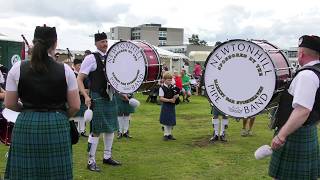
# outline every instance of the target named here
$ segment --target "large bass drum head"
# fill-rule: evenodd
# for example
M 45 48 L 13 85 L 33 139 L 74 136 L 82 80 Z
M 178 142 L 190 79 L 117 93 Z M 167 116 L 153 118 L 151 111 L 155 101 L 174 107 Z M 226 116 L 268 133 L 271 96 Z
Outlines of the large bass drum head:
M 205 88 L 209 99 L 216 108 L 225 114 L 235 117 L 249 117 L 255 115 L 263 110 L 267 105 L 271 99 L 275 90 L 276 80 L 275 68 L 271 59 L 267 52 L 260 46 L 250 41 L 242 40 L 232 40 L 221 44 L 213 50 L 206 60 L 204 78 Z
M 133 43 L 129 41 L 121 41 L 114 44 L 108 51 L 107 55 L 106 68 L 106 72 L 107 78 L 112 87 L 119 92 L 129 94 L 134 92 L 138 90 L 138 89 L 142 84 L 146 75 L 146 67 L 145 56 L 142 49 Z

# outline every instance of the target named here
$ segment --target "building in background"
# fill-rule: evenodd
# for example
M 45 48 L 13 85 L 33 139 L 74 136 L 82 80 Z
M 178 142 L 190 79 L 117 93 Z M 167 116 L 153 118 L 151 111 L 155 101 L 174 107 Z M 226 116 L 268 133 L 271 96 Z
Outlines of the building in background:
M 143 40 L 153 45 L 158 46 L 169 46 L 182 45 L 183 43 L 184 33 L 184 29 L 182 28 L 174 28 L 162 27 L 161 24 L 143 24 L 136 27 L 130 27 L 118 26 L 110 28 L 110 32 L 107 33 L 111 40 Z

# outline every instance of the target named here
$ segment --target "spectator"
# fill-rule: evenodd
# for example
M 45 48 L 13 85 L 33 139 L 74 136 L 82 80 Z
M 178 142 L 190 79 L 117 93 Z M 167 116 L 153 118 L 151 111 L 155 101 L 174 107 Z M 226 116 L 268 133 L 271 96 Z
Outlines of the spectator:
M 182 80 L 182 84 L 183 88 L 182 87 L 183 98 L 183 102 L 190 102 L 190 100 L 188 99 L 191 95 L 190 81 L 190 77 L 187 75 L 185 70 L 182 70 L 181 73 Z
M 241 136 L 251 136 L 253 135 L 252 128 L 255 120 L 255 116 L 247 118 L 243 118 L 243 127 L 241 131 Z M 248 125 L 248 129 L 247 127 Z

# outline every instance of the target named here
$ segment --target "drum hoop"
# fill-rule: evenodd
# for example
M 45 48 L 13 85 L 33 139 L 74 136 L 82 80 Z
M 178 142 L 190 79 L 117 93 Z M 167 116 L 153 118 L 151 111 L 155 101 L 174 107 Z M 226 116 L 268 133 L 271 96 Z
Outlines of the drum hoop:
M 207 67 L 208 61 L 209 63 L 210 58 L 214 53 L 217 49 L 226 44 L 235 41 L 240 41 L 245 42 L 252 43 L 256 45 L 262 49 L 267 55 L 269 57 L 274 68 L 274 69 L 276 68 L 274 62 L 273 62 L 271 57 L 269 53 L 268 52 L 267 53 L 263 47 L 253 41 L 256 41 L 266 43 L 270 45 L 275 48 L 277 48 L 277 47 L 265 40 L 251 40 L 237 39 L 233 39 L 224 42 L 215 47 L 214 48 L 210 53 L 207 58 L 204 64 L 204 67 Z M 218 108 L 211 100 L 209 96 L 209 92 L 208 91 L 205 87 L 206 95 L 208 99 L 212 104 L 214 108 L 215 108 L 220 112 L 225 113 Z M 274 83 L 275 89 L 273 93 L 277 90 L 276 78 Z M 287 66 L 288 64 L 288 62 L 286 58 L 283 53 L 282 51 L 281 54 L 284 58 L 286 61 Z M 260 111 L 253 115 L 252 116 L 256 115 L 263 111 L 262 109 L 261 111 Z M 244 117 L 233 116 L 232 117 L 238 118 L 242 118 Z M 206 88 L 206 82 L 204 78 L 204 85 Z M 277 77 L 276 72 L 275 70 L 274 73 L 275 77 Z M 289 71 L 290 73 L 291 75 L 291 71 Z M 206 72 L 202 73 L 205 74 L 205 73 Z M 205 77 L 204 75 L 203 78 Z M 268 102 L 269 103 L 271 100 Z M 230 114 L 229 116 L 231 116 Z
M 145 41 L 140 40 L 136 40 L 132 42 L 138 42 L 146 45 L 153 50 L 154 54 L 155 54 L 158 61 L 158 64 L 152 64 L 151 66 L 161 65 L 159 64 L 160 62 L 160 57 L 156 49 L 151 45 Z M 145 62 L 147 68 L 148 66 L 149 68 L 149 65 L 148 58 L 147 58 L 145 53 L 143 52 L 144 58 L 145 56 Z M 159 72 L 157 76 L 157 78 L 158 80 L 161 76 L 161 66 L 159 66 L 158 71 Z M 146 76 L 145 76 L 144 80 L 145 82 L 148 77 L 149 76 L 148 69 L 146 68 L 146 73 L 145 71 Z M 139 48 L 142 50 L 140 51 L 144 51 L 144 48 L 143 50 L 140 46 Z
M 284 69 L 282 68 L 276 68 L 274 64 L 272 65 L 274 65 L 274 69 L 278 71 L 279 70 L 287 70 L 288 68 L 289 76 L 292 76 L 292 72 L 287 58 L 286 57 L 283 52 L 283 50 L 281 50 L 278 46 L 274 45 L 269 42 L 265 40 L 252 40 L 255 41 L 262 41 L 264 43 L 269 45 L 277 50 L 278 50 L 278 51 L 285 61 L 285 62 L 287 66 L 288 67 Z M 277 82 L 275 88 L 274 93 L 276 93 L 279 87 L 277 87 Z M 269 52 L 267 50 L 267 54 L 270 56 L 268 57 L 271 57 Z M 273 61 L 272 62 L 273 64 Z M 276 74 L 276 71 L 275 72 Z M 277 76 L 276 77 L 277 79 Z

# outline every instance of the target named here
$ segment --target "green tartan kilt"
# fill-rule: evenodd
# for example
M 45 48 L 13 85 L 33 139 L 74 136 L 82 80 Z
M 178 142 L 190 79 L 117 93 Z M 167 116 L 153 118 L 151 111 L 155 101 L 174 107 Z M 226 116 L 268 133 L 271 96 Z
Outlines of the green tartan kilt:
M 73 178 L 72 169 L 72 148 L 70 136 L 70 127 L 68 119 L 63 113 L 55 112 L 22 112 L 18 117 L 14 126 L 12 134 L 12 141 L 9 152 L 5 174 L 5 179 L 15 180 L 16 179 L 36 179 L 65 180 Z
M 274 178 L 282 180 L 284 179 L 293 180 L 310 180 L 317 179 L 320 175 L 320 161 L 318 139 L 316 124 L 312 126 L 308 126 L 302 127 L 297 130 L 292 134 L 288 136 L 287 140 L 284 146 L 277 150 L 273 152 L 270 163 L 269 168 L 269 175 Z
M 91 93 L 91 98 L 94 102 L 93 113 L 93 117 L 91 123 L 90 121 L 91 132 L 98 134 L 101 133 L 112 133 L 116 131 L 118 131 L 119 127 L 117 117 L 117 102 L 115 96 L 113 96 L 113 100 L 111 101 L 106 100 L 108 99 L 103 98 L 97 93 Z
M 135 111 L 134 107 L 130 106 L 128 101 L 124 101 L 119 95 L 116 95 L 118 108 L 118 115 L 120 115 L 134 113 Z
M 86 103 L 82 103 L 81 102 L 80 109 L 76 114 L 74 117 L 83 117 L 84 115 L 84 113 L 87 108 L 85 104 Z

